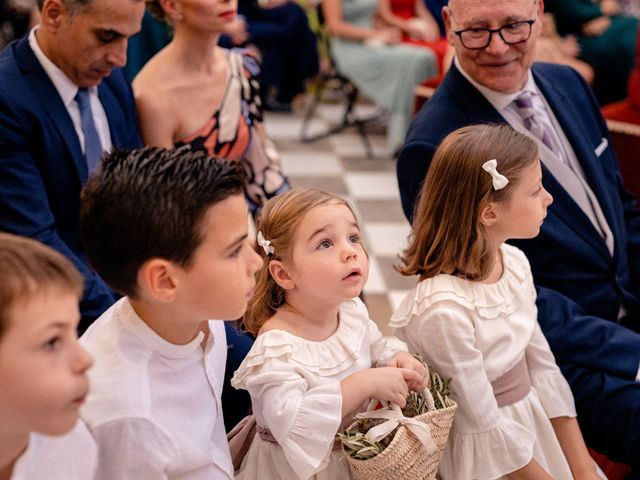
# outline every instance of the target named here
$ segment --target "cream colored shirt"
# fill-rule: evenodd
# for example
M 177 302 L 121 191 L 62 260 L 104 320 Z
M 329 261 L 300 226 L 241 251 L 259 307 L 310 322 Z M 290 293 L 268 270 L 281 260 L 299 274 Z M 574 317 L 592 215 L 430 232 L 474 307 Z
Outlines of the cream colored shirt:
M 188 344 L 175 346 L 159 336 L 136 314 L 127 298 L 122 298 L 93 323 L 80 340 L 96 361 L 89 371 L 91 390 L 80 413 L 95 437 L 99 452 L 99 460 L 96 480 L 126 479 L 233 480 L 233 467 L 226 437 L 221 403 L 227 348 L 223 321 L 208 321 L 210 334 L 203 350 L 201 333 Z

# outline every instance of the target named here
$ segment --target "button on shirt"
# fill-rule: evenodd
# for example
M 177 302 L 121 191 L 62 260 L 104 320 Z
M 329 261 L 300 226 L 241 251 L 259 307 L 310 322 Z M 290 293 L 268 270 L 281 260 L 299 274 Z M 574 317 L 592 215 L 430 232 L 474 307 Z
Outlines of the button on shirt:
M 62 101 L 70 116 L 83 153 L 85 152 L 84 137 L 81 124 L 80 112 L 75 97 L 78 91 L 78 86 L 73 83 L 58 66 L 55 65 L 44 53 L 38 44 L 36 34 L 38 25 L 29 32 L 29 44 L 40 64 L 58 92 Z M 98 91 L 97 87 L 89 87 L 90 99 L 94 122 L 104 151 L 110 151 L 112 146 L 110 132 L 107 117 L 98 95 Z

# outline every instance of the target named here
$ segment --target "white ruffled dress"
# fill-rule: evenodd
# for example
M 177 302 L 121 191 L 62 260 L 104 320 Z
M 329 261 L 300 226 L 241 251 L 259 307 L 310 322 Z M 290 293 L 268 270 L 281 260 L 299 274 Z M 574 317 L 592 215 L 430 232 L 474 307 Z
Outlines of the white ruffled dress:
M 560 371 L 537 321 L 536 296 L 529 264 L 523 252 L 505 243 L 501 248 L 504 270 L 501 279 L 491 284 L 468 281 L 454 276 L 443 274 L 420 281 L 404 300 L 392 318 L 391 325 L 399 338 L 407 343 L 410 351 L 419 353 L 443 376 L 452 378 L 451 395 L 459 404 L 440 467 L 442 480 L 483 480 L 507 478 L 509 473 L 526 465 L 533 457 L 554 479 L 573 479 L 572 474 L 549 419 L 562 416 L 576 417 L 576 412 L 571 391 Z M 517 403 L 499 408 L 493 393 L 491 383 L 515 366 L 524 356 L 533 385 L 528 395 Z
M 357 297 L 340 305 L 338 327 L 332 336 L 321 342 L 308 341 L 283 330 L 270 330 L 258 336 L 251 350 L 231 380 L 233 387 L 249 391 L 257 424 L 268 429 L 278 443 L 266 441 L 256 434 L 236 478 L 242 480 L 338 480 L 350 478 L 348 465 L 340 450 L 333 450 L 335 435 L 344 426 L 341 414 L 342 404 L 340 381 L 354 373 L 377 365 L 384 366 L 396 351 L 388 346 L 375 323 L 369 319 L 367 308 Z

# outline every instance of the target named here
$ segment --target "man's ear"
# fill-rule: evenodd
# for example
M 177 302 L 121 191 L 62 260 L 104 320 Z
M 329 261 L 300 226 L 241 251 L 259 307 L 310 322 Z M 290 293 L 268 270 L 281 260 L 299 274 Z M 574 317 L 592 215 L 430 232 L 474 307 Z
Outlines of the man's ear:
M 489 202 L 481 211 L 479 217 L 479 222 L 486 227 L 490 227 L 494 225 L 497 221 L 499 217 L 499 209 L 497 204 L 493 202 Z
M 160 258 L 153 258 L 148 260 L 140 267 L 137 277 L 138 287 L 142 294 L 150 297 L 160 302 L 168 303 L 173 301 L 176 297 L 177 292 L 178 280 L 176 273 L 176 266 L 170 261 Z
M 452 27 L 451 22 L 451 11 L 449 6 L 443 6 L 442 10 L 442 14 L 443 22 L 445 27 L 445 31 L 448 42 L 451 46 L 455 46 L 454 44 L 455 34 Z
M 285 264 L 279 260 L 273 260 L 269 262 L 268 268 L 271 275 L 275 282 L 282 288 L 286 290 L 290 290 L 295 287 L 295 283 L 292 279 Z
M 67 11 L 61 0 L 44 0 L 41 13 L 41 20 L 40 22 L 43 27 L 52 32 L 56 32 L 62 22 L 64 15 Z

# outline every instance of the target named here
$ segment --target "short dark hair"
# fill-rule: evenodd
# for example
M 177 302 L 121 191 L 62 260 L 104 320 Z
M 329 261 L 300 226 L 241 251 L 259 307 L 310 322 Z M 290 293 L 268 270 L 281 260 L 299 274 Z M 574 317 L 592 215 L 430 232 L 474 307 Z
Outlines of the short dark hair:
M 75 12 L 82 7 L 85 7 L 92 3 L 95 0 L 61 0 L 61 3 L 71 12 Z M 37 0 L 37 5 L 39 10 L 42 11 L 43 6 L 45 0 Z
M 161 257 L 187 268 L 202 239 L 201 223 L 209 207 L 229 197 L 243 192 L 245 177 L 244 168 L 240 162 L 228 161 L 211 157 L 202 152 L 191 152 L 189 145 L 178 149 L 148 147 L 130 151 L 116 150 L 105 156 L 101 167 L 90 179 L 81 192 L 80 234 L 89 261 L 101 277 L 115 290 L 124 295 L 135 297 L 137 293 L 137 273 L 142 264 L 150 258 Z
M 35 240 L 6 233 L 0 233 L 0 338 L 9 325 L 9 313 L 17 302 L 28 300 L 42 292 L 55 288 L 67 291 L 77 296 L 79 301 L 82 294 L 84 281 L 81 275 L 67 258 L 53 249 Z

